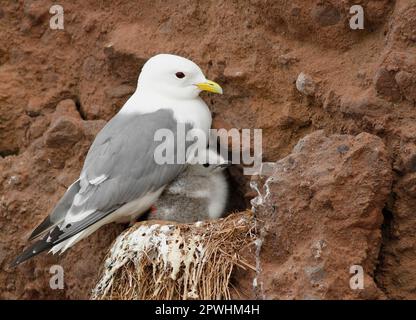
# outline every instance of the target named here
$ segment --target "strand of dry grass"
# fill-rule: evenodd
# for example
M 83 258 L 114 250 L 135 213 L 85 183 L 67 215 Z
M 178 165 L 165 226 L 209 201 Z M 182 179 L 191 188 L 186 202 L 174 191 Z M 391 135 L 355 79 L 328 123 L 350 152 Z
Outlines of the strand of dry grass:
M 250 211 L 231 215 L 223 219 L 189 224 L 166 224 L 166 222 L 150 221 L 141 222 L 126 231 L 117 238 L 106 258 L 100 279 L 92 293 L 92 299 L 167 299 L 171 300 L 184 299 L 230 299 L 230 278 L 235 267 L 255 270 L 255 267 L 243 258 L 241 253 L 255 241 L 254 218 Z

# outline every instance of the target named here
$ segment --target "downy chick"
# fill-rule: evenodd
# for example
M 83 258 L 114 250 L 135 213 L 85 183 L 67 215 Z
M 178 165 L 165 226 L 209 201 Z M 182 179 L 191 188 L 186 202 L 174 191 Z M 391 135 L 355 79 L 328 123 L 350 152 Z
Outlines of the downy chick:
M 224 170 L 230 163 L 224 159 L 221 155 L 211 149 L 207 149 L 198 156 L 197 163 L 189 165 L 171 184 L 167 186 L 162 194 L 154 205 L 148 219 L 152 219 L 174 221 L 182 223 L 188 223 L 205 220 L 218 218 L 222 216 L 225 212 L 228 196 L 228 185 Z

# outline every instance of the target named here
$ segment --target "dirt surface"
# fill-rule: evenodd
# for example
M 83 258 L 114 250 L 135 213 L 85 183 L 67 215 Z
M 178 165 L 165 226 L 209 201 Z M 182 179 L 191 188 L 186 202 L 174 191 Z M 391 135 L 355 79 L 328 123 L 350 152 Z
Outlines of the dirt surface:
M 31 231 L 49 212 L 66 189 L 78 175 L 87 150 L 95 134 L 119 109 L 134 90 L 141 65 L 156 53 L 175 53 L 189 58 L 197 63 L 209 78 L 221 84 L 226 94 L 219 96 L 203 94 L 213 113 L 215 128 L 261 128 L 263 132 L 263 160 L 283 164 L 293 159 L 306 174 L 298 171 L 283 173 L 285 185 L 273 184 L 269 206 L 257 210 L 265 225 L 260 255 L 263 260 L 259 271 L 257 288 L 252 288 L 253 279 L 243 273 L 236 273 L 235 280 L 249 297 L 285 299 L 292 298 L 415 298 L 416 276 L 416 123 L 416 5 L 414 1 L 339 0 L 224 1 L 61 1 L 64 11 L 64 30 L 52 30 L 49 26 L 51 1 L 0 1 L 0 284 L 0 299 L 88 298 L 106 249 L 124 226 L 110 225 L 84 240 L 62 256 L 40 256 L 15 269 L 9 267 L 10 261 L 22 250 Z M 365 289 L 353 292 L 348 285 L 350 264 L 362 264 L 365 274 Z M 241 167 L 230 171 L 238 192 L 245 196 L 245 205 L 257 194 L 248 188 L 250 177 L 241 177 Z M 49 267 L 54 264 L 63 265 L 65 272 L 65 290 L 52 290 L 49 286 Z M 350 7 L 358 2 L 363 6 L 365 17 L 364 30 L 353 30 L 349 28 Z M 292 151 L 302 137 L 311 148 L 306 151 Z M 317 258 L 310 252 L 317 241 L 322 254 Z

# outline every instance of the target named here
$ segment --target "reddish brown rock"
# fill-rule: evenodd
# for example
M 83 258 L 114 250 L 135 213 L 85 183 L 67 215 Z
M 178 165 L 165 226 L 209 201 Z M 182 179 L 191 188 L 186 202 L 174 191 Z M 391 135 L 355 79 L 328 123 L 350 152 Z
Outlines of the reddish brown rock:
M 361 134 L 357 136 L 343 135 L 326 136 L 322 130 L 302 138 L 289 155 L 276 163 L 273 175 L 266 180 L 264 186 L 259 186 L 262 194 L 253 200 L 254 208 L 258 219 L 265 222 L 260 228 L 263 236 L 259 261 L 261 269 L 257 279 L 260 297 L 268 299 L 331 299 L 360 298 L 365 299 L 386 298 L 373 279 L 379 260 L 379 252 L 382 241 L 380 228 L 383 221 L 382 211 L 390 190 L 392 174 L 386 148 L 381 139 L 369 134 Z M 365 274 L 363 290 L 352 290 L 349 285 L 351 276 L 350 269 L 354 264 L 362 266 Z
M 134 2 L 105 3 L 95 0 L 81 3 L 65 0 L 61 1 L 65 14 L 65 30 L 50 30 L 49 25 L 49 9 L 53 1 L 37 1 L 3 1 L 0 11 L 0 173 L 0 281 L 0 298 L 87 298 L 94 283 L 92 270 L 96 270 L 107 247 L 122 227 L 109 226 L 77 245 L 61 257 L 41 256 L 13 270 L 7 265 L 22 249 L 31 230 L 48 214 L 65 190 L 78 176 L 87 150 L 96 133 L 122 106 L 135 86 L 140 69 L 147 58 L 158 53 L 173 53 L 194 59 L 209 78 L 221 84 L 225 93 L 220 96 L 203 94 L 214 115 L 214 127 L 263 129 L 263 161 L 273 163 L 289 154 L 298 141 L 312 132 L 321 129 L 328 133 L 356 135 L 365 132 L 380 136 L 393 165 L 394 177 L 389 199 L 385 202 L 384 220 L 380 227 L 379 214 L 363 223 L 367 229 L 350 233 L 350 241 L 360 247 L 367 242 L 362 236 L 376 234 L 374 223 L 382 235 L 378 266 L 373 275 L 366 269 L 369 284 L 375 279 L 384 296 L 373 286 L 364 290 L 363 297 L 413 298 L 416 285 L 414 221 L 415 194 L 413 184 L 415 170 L 416 114 L 414 88 L 410 84 L 416 73 L 415 39 L 416 5 L 414 1 L 360 0 L 365 12 L 365 30 L 350 30 L 349 23 L 351 1 L 254 0 L 250 1 L 194 2 L 178 0 L 157 5 L 142 3 L 139 10 Z M 319 231 L 312 223 L 313 235 L 305 225 L 305 234 L 288 235 L 287 244 L 314 260 L 320 251 L 325 265 L 309 263 L 295 275 L 290 261 L 275 267 L 283 288 L 289 288 L 292 283 L 298 292 L 299 276 L 312 287 L 305 287 L 305 298 L 323 297 L 318 289 L 322 283 L 331 287 L 324 297 L 345 294 L 342 298 L 357 297 L 344 289 L 348 270 L 340 272 L 339 283 L 332 278 L 331 267 L 342 268 L 326 256 L 334 244 L 319 241 L 328 236 L 332 242 L 335 236 L 327 231 L 336 226 L 337 215 L 321 218 L 329 223 Z M 249 188 L 250 177 L 243 176 L 241 166 L 230 168 L 233 193 L 244 194 L 247 206 L 254 193 Z M 294 84 L 300 71 L 308 74 L 319 83 L 312 99 L 302 99 Z M 64 266 L 66 287 L 63 291 L 49 289 L 49 267 L 56 262 Z M 306 185 L 285 196 L 296 204 L 309 201 L 310 191 Z M 247 281 L 239 288 L 250 296 L 253 282 L 243 273 L 234 274 L 236 282 Z M 362 200 L 352 190 L 346 209 L 358 208 Z M 345 142 L 338 146 L 339 162 L 349 155 L 351 145 Z M 323 194 L 318 192 L 324 203 L 318 201 L 324 213 L 331 212 Z M 367 261 L 373 260 L 374 248 L 369 248 Z M 345 221 L 345 211 L 337 210 L 340 221 Z M 307 247 L 302 249 L 292 246 L 298 240 Z M 265 258 L 272 266 L 275 253 L 271 252 L 270 259 Z M 374 83 L 374 77 L 379 70 L 384 70 Z M 291 260 L 305 262 L 302 255 Z M 313 246 L 303 241 L 314 238 Z M 59 139 L 65 139 L 63 147 L 59 147 Z M 44 144 L 49 138 L 53 148 Z M 340 190 L 337 200 L 345 197 Z M 347 176 L 348 187 L 353 178 Z M 350 218 L 362 222 L 357 215 Z M 291 231 L 292 221 L 286 221 Z M 311 150 L 310 159 L 316 158 Z
M 393 71 L 389 71 L 384 68 L 380 68 L 376 73 L 374 79 L 374 83 L 377 93 L 389 100 L 394 101 L 398 101 L 401 97 L 400 90 L 398 85 L 395 79 L 395 75 Z
M 43 99 L 38 97 L 32 97 L 28 102 L 26 107 L 26 111 L 29 116 L 34 117 L 39 115 L 44 107 L 43 103 L 44 103 Z
M 0 276 L 0 281 L 5 284 L 0 294 L 3 299 L 58 299 L 80 298 L 87 299 L 96 279 L 96 271 L 99 267 L 108 247 L 124 227 L 111 225 L 104 228 L 66 254 L 61 256 L 41 255 L 17 268 L 11 268 L 10 264 L 12 260 L 24 247 L 31 230 L 42 221 L 51 210 L 67 188 L 78 176 L 83 160 L 92 140 L 98 131 L 104 125 L 104 121 L 84 121 L 78 118 L 60 113 L 73 107 L 71 100 L 64 100 L 60 105 L 57 111 L 51 115 L 55 120 L 44 134 L 34 140 L 32 144 L 20 154 L 14 157 L 0 158 L 0 188 L 1 192 L 0 203 L 0 225 L 3 235 L 0 240 L 0 262 L 2 269 Z M 49 285 L 50 273 L 50 267 L 57 264 L 63 267 L 65 285 L 64 290 L 52 290 Z M 35 119 L 45 118 L 41 116 Z
M 126 85 L 122 85 L 112 88 L 108 88 L 106 91 L 107 96 L 108 96 L 111 98 L 122 98 L 128 96 L 129 96 L 135 91 L 135 87 Z
M 408 100 L 414 102 L 416 101 L 416 85 L 415 87 L 416 79 L 416 75 L 405 71 L 399 71 L 395 76 L 396 83 L 397 83 L 403 96 Z
M 70 147 L 81 139 L 82 135 L 82 132 L 77 122 L 69 117 L 62 116 L 55 121 L 48 130 L 45 134 L 45 146 L 52 148 L 66 148 Z
M 326 4 L 320 3 L 313 9 L 312 14 L 314 18 L 318 23 L 319 25 L 324 26 L 329 26 L 337 24 L 339 22 L 341 18 L 341 14 L 339 10 L 334 6 L 331 4 Z
M 385 209 L 385 226 L 383 236 L 384 240 L 380 256 L 380 263 L 377 275 L 377 281 L 387 296 L 396 299 L 415 299 L 416 295 L 414 290 L 416 281 L 415 275 L 413 271 L 416 267 L 416 242 L 414 234 L 416 227 L 416 219 L 415 210 L 416 202 L 414 197 L 416 190 L 416 173 L 412 172 L 399 180 L 395 185 L 393 190 L 395 195 L 395 199 L 391 201 L 389 206 Z M 413 169 L 414 163 L 413 156 L 410 165 Z
M 47 16 L 49 12 L 50 3 L 47 1 L 44 0 L 40 1 L 25 1 L 24 8 L 24 12 L 26 16 L 30 19 L 32 27 L 34 25 L 40 24 Z
M 72 117 L 78 119 L 80 118 L 80 115 L 77 109 L 76 103 L 71 99 L 67 99 L 60 101 L 56 106 L 56 114 L 59 116 L 64 115 L 70 117 Z
M 145 51 L 142 45 L 136 41 L 137 34 L 140 33 L 140 26 L 136 24 L 127 25 L 125 24 L 120 26 L 111 33 L 109 42 L 104 46 L 104 51 L 108 59 L 111 70 L 124 80 L 125 83 L 127 81 L 135 86 L 139 71 L 146 60 L 146 56 Z
M 407 6 L 403 1 L 399 9 L 400 18 L 396 20 L 394 24 L 391 26 L 391 30 L 392 36 L 396 43 L 398 47 L 414 47 L 416 43 L 416 36 L 415 32 L 416 28 L 416 8 L 414 4 L 410 4 Z

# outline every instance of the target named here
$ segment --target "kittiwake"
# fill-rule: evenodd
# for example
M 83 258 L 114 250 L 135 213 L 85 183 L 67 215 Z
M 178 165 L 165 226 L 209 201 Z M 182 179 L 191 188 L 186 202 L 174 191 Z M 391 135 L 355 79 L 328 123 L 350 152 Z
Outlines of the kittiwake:
M 222 88 L 215 82 L 207 80 L 200 68 L 193 62 L 183 57 L 167 54 L 160 54 L 151 58 L 145 63 L 139 76 L 137 89 L 121 109 L 104 127 L 97 135 L 89 150 L 79 177 L 68 189 L 49 215 L 32 233 L 29 239 L 41 238 L 15 259 L 14 266 L 46 250 L 54 253 L 63 252 L 104 225 L 113 222 L 131 222 L 148 210 L 161 194 L 165 187 L 178 176 L 185 167 L 184 163 L 158 164 L 154 159 L 154 151 L 160 143 L 154 139 L 155 132 L 162 128 L 170 130 L 177 136 L 177 123 L 186 124 L 187 130 L 198 129 L 207 136 L 212 122 L 211 114 L 205 102 L 198 95 L 203 90 L 222 94 Z

